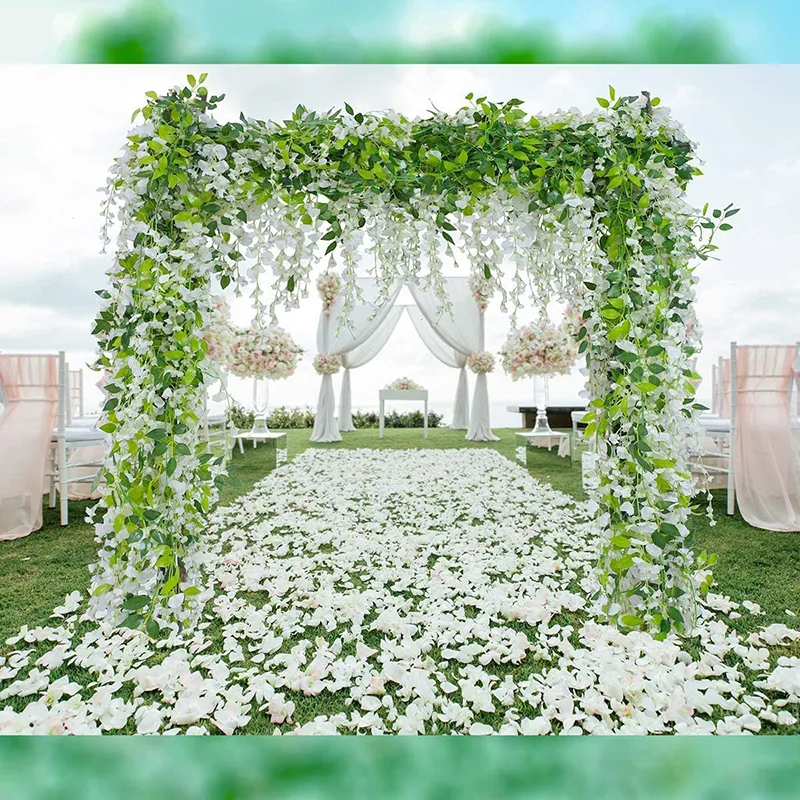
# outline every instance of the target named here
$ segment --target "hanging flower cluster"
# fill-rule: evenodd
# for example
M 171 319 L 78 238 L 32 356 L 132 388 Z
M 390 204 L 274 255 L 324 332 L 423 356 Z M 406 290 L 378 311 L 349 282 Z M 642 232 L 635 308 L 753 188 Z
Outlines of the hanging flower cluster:
M 467 360 L 467 364 L 473 373 L 478 374 L 483 374 L 490 373 L 494 370 L 495 362 L 495 358 L 494 354 L 488 351 L 477 351 L 469 354 Z
M 472 272 L 469 278 L 469 286 L 472 292 L 472 295 L 480 311 L 483 312 L 487 309 L 494 291 L 491 281 L 486 277 L 484 273 L 476 273 Z
M 317 373 L 321 375 L 332 374 L 338 373 L 342 367 L 341 355 L 321 354 L 317 354 L 313 360 L 313 366 Z
M 387 390 L 409 390 L 420 391 L 425 388 L 413 380 L 405 376 L 395 380 L 383 388 Z
M 274 327 L 266 329 L 255 327 L 237 331 L 231 347 L 229 367 L 232 374 L 238 377 L 247 377 L 277 379 L 287 378 L 295 373 L 302 350 L 282 328 Z
M 568 305 L 565 310 L 564 315 L 563 325 L 567 334 L 572 341 L 576 343 L 580 342 L 581 338 L 581 330 L 587 327 L 587 323 L 583 320 L 583 314 L 582 310 L 572 305 Z
M 500 351 L 503 368 L 515 381 L 534 375 L 550 375 L 568 374 L 574 365 L 577 357 L 577 351 L 572 340 L 562 326 L 557 327 L 548 322 L 529 325 L 511 333 Z
M 396 113 L 361 114 L 348 107 L 321 115 L 301 107 L 283 124 L 247 119 L 221 123 L 211 115 L 222 97 L 209 95 L 202 78 L 160 96 L 152 92 L 109 177 L 104 237 L 115 218 L 119 225 L 116 261 L 94 330 L 100 348 L 99 367 L 110 373 L 104 428 L 112 436 L 97 529 L 102 554 L 93 578 L 95 613 L 156 633 L 163 625 L 190 624 L 206 599 L 197 568 L 203 557 L 204 516 L 215 502 L 220 467 L 199 455 L 197 415 L 210 366 L 198 332 L 209 328 L 213 311 L 208 296 L 213 279 L 238 289 L 269 275 L 268 310 L 295 308 L 308 293 L 313 271 L 324 257 L 341 277 L 342 316 L 345 321 L 358 299 L 356 276 L 366 254 L 385 297 L 398 280 L 423 279 L 448 307 L 443 269 L 450 257 L 467 258 L 474 281 L 489 278 L 513 321 L 526 304 L 542 312 L 551 299 L 570 303 L 582 288 L 593 335 L 579 344 L 587 360 L 590 434 L 601 438 L 594 510 L 608 537 L 598 564 L 605 612 L 624 629 L 689 630 L 694 615 L 693 554 L 688 526 L 693 490 L 688 458 L 698 433 L 689 361 L 700 348 L 695 334 L 687 334 L 683 315 L 695 302 L 695 260 L 710 257 L 715 232 L 728 229 L 736 209 L 697 210 L 686 202 L 686 188 L 698 171 L 691 141 L 658 100 L 648 95 L 598 98 L 598 108 L 584 114 L 571 110 L 532 117 L 514 100 L 499 104 L 469 95 L 464 109 L 413 120 Z
M 325 271 L 317 280 L 316 286 L 321 299 L 324 311 L 327 312 L 331 309 L 336 299 L 339 295 L 341 291 L 341 278 L 335 272 Z

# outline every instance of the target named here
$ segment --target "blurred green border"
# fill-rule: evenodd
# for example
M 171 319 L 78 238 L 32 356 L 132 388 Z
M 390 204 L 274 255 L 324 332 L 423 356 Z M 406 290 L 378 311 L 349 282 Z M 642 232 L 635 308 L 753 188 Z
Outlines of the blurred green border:
M 63 60 L 75 63 L 133 64 L 138 63 L 263 63 L 286 64 L 426 63 L 497 64 L 615 63 L 622 64 L 737 63 L 743 59 L 731 32 L 721 19 L 699 9 L 692 17 L 643 12 L 632 7 L 632 28 L 609 37 L 587 36 L 577 41 L 564 36 L 561 28 L 529 21 L 523 23 L 494 11 L 476 18 L 460 37 L 452 37 L 445 28 L 438 39 L 416 45 L 400 39 L 396 30 L 367 28 L 343 11 L 341 15 L 332 12 L 330 25 L 324 34 L 299 30 L 289 17 L 284 18 L 265 7 L 259 45 L 229 47 L 199 44 L 165 0 L 135 0 L 123 3 L 114 13 L 89 13 L 63 49 Z M 224 15 L 220 12 L 219 24 L 224 28 Z
M 230 738 L 107 737 L 65 740 L 16 738 L 0 741 L 0 797 L 10 800 L 111 800 L 133 798 L 181 800 L 331 799 L 376 800 L 399 798 L 410 800 L 532 800 L 573 797 L 600 800 L 660 800 L 664 798 L 707 798 L 711 800 L 779 800 L 797 797 L 800 790 L 800 739 L 741 737 L 733 739 L 656 737 L 570 738 L 550 739 L 439 737 L 318 738 L 298 737 Z

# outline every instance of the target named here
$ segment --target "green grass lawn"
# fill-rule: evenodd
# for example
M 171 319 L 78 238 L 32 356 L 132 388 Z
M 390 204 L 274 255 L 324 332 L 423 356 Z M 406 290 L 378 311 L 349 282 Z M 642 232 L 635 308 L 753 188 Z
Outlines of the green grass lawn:
M 697 517 L 693 522 L 698 549 L 720 554 L 714 573 L 718 583 L 714 590 L 739 601 L 749 600 L 762 606 L 765 616 L 744 615 L 730 623 L 740 631 L 749 632 L 772 622 L 783 622 L 792 627 L 800 623 L 786 615 L 787 608 L 800 616 L 800 535 L 765 531 L 752 528 L 738 515 L 729 518 L 725 513 L 725 493 L 719 491 L 713 500 L 717 524 L 712 528 L 705 517 Z M 63 529 L 58 523 L 58 510 L 45 507 L 43 528 L 24 539 L 0 543 L 0 643 L 25 624 L 32 627 L 46 623 L 53 609 L 70 592 L 89 588 L 88 565 L 94 561 L 96 550 L 92 528 L 83 521 L 88 502 L 70 503 L 71 524 Z M 316 445 L 309 443 L 310 429 L 288 431 L 288 444 L 290 457 L 310 447 L 329 448 L 432 448 L 491 447 L 513 460 L 515 456 L 515 430 L 497 430 L 500 441 L 492 443 L 466 443 L 463 430 L 431 429 L 427 441 L 417 429 L 387 429 L 382 440 L 374 428 L 345 434 L 343 443 Z M 574 497 L 582 498 L 580 466 L 557 456 L 555 450 L 534 450 L 530 472 L 537 478 Z M 243 455 L 235 451 L 220 501 L 224 504 L 249 491 L 264 474 L 265 449 L 247 446 Z M 800 651 L 798 646 L 787 651 Z

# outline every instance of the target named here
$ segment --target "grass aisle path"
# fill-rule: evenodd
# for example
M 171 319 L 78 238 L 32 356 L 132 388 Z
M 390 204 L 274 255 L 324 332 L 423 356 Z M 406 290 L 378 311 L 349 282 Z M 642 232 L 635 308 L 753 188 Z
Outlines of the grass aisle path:
M 82 621 L 77 604 L 61 610 L 66 619 L 11 639 L 0 665 L 0 732 L 9 733 L 391 733 L 682 733 L 799 732 L 800 700 L 795 689 L 800 664 L 778 658 L 800 652 L 800 634 L 765 618 L 714 593 L 703 608 L 695 637 L 657 642 L 644 633 L 624 635 L 598 618 L 591 599 L 598 587 L 593 573 L 602 532 L 570 495 L 532 477 L 500 451 L 515 447 L 510 435 L 494 446 L 464 447 L 462 435 L 443 430 L 428 448 L 417 432 L 397 431 L 381 443 L 372 431 L 348 438 L 348 447 L 306 448 L 300 439 L 292 463 L 251 487 L 263 449 L 240 456 L 225 493 L 243 495 L 208 517 L 206 585 L 213 594 L 198 624 L 170 642 L 151 641 L 140 633 Z M 542 478 L 577 482 L 577 468 L 541 452 Z M 738 634 L 727 621 L 744 626 Z
M 68 528 L 59 527 L 57 509 L 44 508 L 44 528 L 26 538 L 10 542 L 0 542 L 0 643 L 25 624 L 31 627 L 47 623 L 53 609 L 72 591 L 87 589 L 89 582 L 88 565 L 94 561 L 96 550 L 92 529 L 82 521 L 88 503 L 70 503 L 72 522 Z M 738 515 L 729 518 L 725 513 L 725 494 L 717 492 L 714 503 L 717 524 L 712 528 L 703 517 L 693 520 L 698 549 L 719 553 L 719 561 L 713 570 L 718 583 L 715 590 L 738 601 L 747 600 L 759 604 L 765 612 L 764 616 L 745 615 L 731 622 L 739 631 L 748 632 L 763 624 L 782 622 L 791 626 L 796 622 L 784 613 L 787 609 L 800 615 L 800 534 L 775 533 L 752 528 Z M 288 431 L 290 457 L 312 446 L 322 449 L 351 448 L 491 448 L 514 460 L 515 432 L 509 429 L 496 430 L 501 440 L 494 443 L 465 443 L 463 432 L 432 428 L 426 441 L 419 430 L 389 429 L 381 440 L 377 430 L 369 429 L 346 434 L 342 444 L 310 445 L 310 430 Z M 574 497 L 582 497 L 579 466 L 543 449 L 536 456 L 531 472 L 533 476 Z M 225 505 L 248 491 L 264 474 L 262 463 L 264 451 L 247 446 L 244 454 L 235 453 L 220 501 Z

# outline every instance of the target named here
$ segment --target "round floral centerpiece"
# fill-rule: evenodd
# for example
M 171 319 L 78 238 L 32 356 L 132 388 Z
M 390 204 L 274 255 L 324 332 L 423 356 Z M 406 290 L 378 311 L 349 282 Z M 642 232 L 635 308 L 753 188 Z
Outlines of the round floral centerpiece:
M 568 374 L 574 365 L 577 358 L 577 351 L 572 340 L 564 328 L 558 327 L 548 323 L 525 326 L 511 333 L 500 352 L 503 369 L 515 380 L 535 375 L 552 376 L 562 374 Z
M 276 326 L 265 329 L 254 327 L 236 332 L 232 344 L 229 365 L 231 373 L 239 377 L 246 377 L 276 379 L 289 378 L 296 370 L 298 361 L 302 350 L 285 330 Z
M 328 354 L 317 354 L 313 360 L 313 365 L 317 373 L 321 375 L 334 374 L 338 373 L 342 366 L 341 356 Z
M 268 434 L 266 415 L 268 404 L 268 380 L 289 378 L 295 372 L 302 350 L 285 330 L 276 326 L 264 329 L 255 326 L 248 329 L 236 331 L 231 348 L 229 367 L 231 373 L 238 377 L 253 377 L 253 401 L 255 416 L 251 434 Z
M 495 357 L 490 351 L 477 351 L 470 354 L 467 359 L 467 364 L 473 373 L 478 374 L 485 374 L 493 371 L 495 364 Z
M 567 332 L 565 324 L 557 327 L 547 321 L 526 326 L 511 333 L 500 352 L 503 368 L 515 381 L 525 377 L 534 376 L 534 387 L 537 415 L 533 433 L 552 434 L 547 418 L 546 409 L 549 401 L 548 386 L 548 377 L 569 373 L 578 357 L 574 341 Z
M 341 279 L 337 273 L 326 271 L 318 279 L 316 283 L 318 292 L 322 301 L 324 311 L 329 312 L 341 290 Z
M 386 390 L 397 390 L 404 391 L 408 390 L 415 391 L 421 391 L 425 388 L 406 376 L 397 379 L 385 387 Z

